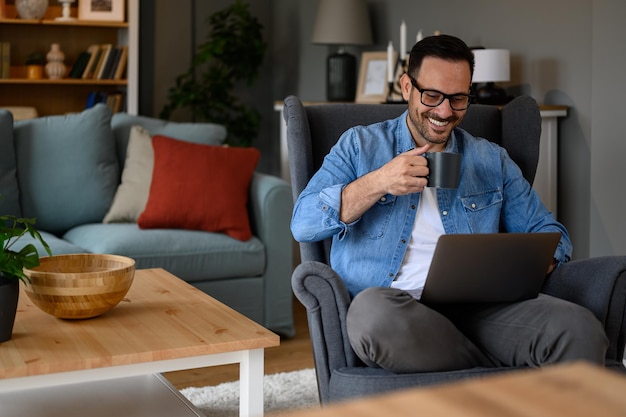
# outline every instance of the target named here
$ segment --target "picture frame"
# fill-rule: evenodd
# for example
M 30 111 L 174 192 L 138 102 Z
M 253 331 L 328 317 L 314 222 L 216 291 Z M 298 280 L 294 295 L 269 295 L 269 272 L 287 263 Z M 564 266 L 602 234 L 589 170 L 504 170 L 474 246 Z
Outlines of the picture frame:
M 386 101 L 388 93 L 389 87 L 387 80 L 387 51 L 379 52 L 363 52 L 361 58 L 356 97 L 355 101 L 358 103 L 381 103 Z M 395 64 L 397 61 L 397 52 L 394 51 L 392 59 Z
M 125 22 L 125 8 L 126 10 L 125 0 L 79 0 L 78 9 L 78 19 L 81 20 L 107 21 L 118 22 Z

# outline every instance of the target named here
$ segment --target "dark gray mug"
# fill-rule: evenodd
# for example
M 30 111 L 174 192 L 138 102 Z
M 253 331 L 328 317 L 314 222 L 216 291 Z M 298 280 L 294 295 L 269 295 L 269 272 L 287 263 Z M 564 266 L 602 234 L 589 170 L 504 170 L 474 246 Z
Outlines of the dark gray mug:
M 429 171 L 427 187 L 455 189 L 458 188 L 460 177 L 462 155 L 459 153 L 433 152 L 426 152 L 424 155 L 428 162 Z

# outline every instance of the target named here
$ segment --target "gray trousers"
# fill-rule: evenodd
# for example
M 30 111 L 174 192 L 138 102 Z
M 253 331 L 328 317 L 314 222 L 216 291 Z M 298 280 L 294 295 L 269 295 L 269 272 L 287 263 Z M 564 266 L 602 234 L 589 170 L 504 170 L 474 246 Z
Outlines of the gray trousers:
M 351 345 L 358 356 L 369 366 L 380 367 L 396 373 L 439 371 L 463 369 L 476 367 L 524 366 L 537 367 L 553 363 L 576 360 L 585 360 L 602 365 L 609 343 L 601 324 L 590 311 L 573 303 L 542 294 L 538 298 L 516 303 L 447 305 L 430 308 L 417 301 L 404 291 L 391 288 L 369 288 L 358 294 L 350 305 L 347 316 L 347 330 Z

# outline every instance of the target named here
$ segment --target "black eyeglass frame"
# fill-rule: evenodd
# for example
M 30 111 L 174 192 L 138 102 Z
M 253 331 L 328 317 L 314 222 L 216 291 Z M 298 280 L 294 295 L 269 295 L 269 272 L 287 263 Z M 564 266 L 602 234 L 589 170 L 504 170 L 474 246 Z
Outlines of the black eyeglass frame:
M 471 94 L 460 93 L 450 94 L 446 94 L 440 91 L 432 89 L 423 89 L 418 86 L 416 80 L 411 76 L 407 74 L 410 80 L 412 85 L 420 94 L 420 102 L 425 106 L 434 108 L 440 106 L 447 98 L 451 108 L 456 111 L 462 111 L 467 110 L 472 102 L 475 96 Z M 423 98 L 423 94 L 426 92 L 430 92 L 435 93 L 441 95 L 440 101 L 435 105 L 429 104 L 424 103 Z M 460 109 L 454 107 L 453 98 L 460 96 L 467 97 L 468 101 L 466 106 Z

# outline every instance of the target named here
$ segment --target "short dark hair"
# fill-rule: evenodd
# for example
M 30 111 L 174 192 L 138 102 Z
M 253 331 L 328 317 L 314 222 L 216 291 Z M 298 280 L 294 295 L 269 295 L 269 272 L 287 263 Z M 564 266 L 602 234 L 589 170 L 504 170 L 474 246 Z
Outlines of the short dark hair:
M 416 78 L 425 57 L 435 57 L 452 61 L 467 61 L 470 67 L 470 76 L 473 77 L 474 67 L 474 55 L 471 49 L 459 38 L 449 35 L 443 34 L 425 37 L 414 45 L 410 53 L 408 71 L 409 75 Z

